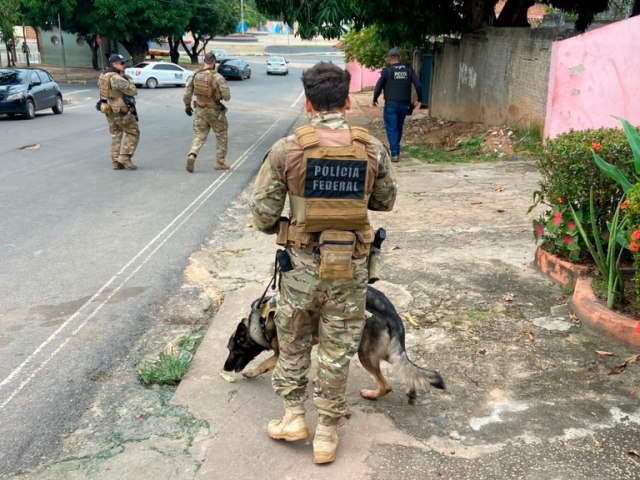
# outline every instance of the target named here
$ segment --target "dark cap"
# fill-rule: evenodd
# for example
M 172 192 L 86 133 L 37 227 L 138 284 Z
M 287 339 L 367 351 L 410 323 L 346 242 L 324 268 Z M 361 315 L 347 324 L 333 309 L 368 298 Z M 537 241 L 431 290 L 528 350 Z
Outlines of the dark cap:
M 120 62 L 125 63 L 125 58 L 123 55 L 119 54 L 112 54 L 109 58 L 109 63 L 111 64 Z
M 401 54 L 400 50 L 398 48 L 394 47 L 389 50 L 387 55 L 390 56 L 400 56 Z
M 212 64 L 216 62 L 216 58 L 214 53 L 213 52 L 209 52 L 204 55 L 204 63 L 207 64 Z

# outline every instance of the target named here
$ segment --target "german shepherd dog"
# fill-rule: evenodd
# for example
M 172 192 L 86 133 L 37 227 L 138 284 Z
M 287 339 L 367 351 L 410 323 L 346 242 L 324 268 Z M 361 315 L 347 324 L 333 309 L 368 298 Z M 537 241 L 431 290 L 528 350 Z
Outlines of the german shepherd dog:
M 367 317 L 358 353 L 359 359 L 364 367 L 374 378 L 378 384 L 375 390 L 361 389 L 361 396 L 370 400 L 381 398 L 392 390 L 380 369 L 381 359 L 389 362 L 396 370 L 405 386 L 409 404 L 415 404 L 417 390 L 425 389 L 428 384 L 439 389 L 445 389 L 444 382 L 439 373 L 419 367 L 408 358 L 405 348 L 405 333 L 402 321 L 390 300 L 380 291 L 368 285 L 366 300 Z M 241 320 L 227 345 L 229 354 L 224 366 L 225 371 L 241 372 L 245 377 L 252 378 L 270 371 L 275 367 L 279 352 L 279 348 L 274 319 L 276 311 L 277 296 L 268 296 L 252 302 L 250 316 Z M 265 350 L 273 350 L 275 354 L 254 368 L 242 371 L 253 359 Z

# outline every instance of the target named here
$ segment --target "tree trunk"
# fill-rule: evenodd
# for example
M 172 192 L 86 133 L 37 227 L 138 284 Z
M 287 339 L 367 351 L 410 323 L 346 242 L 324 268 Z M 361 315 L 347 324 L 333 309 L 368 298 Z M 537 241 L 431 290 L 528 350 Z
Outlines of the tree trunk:
M 465 2 L 466 18 L 466 32 L 472 32 L 480 30 L 493 23 L 495 18 L 494 7 L 498 0 L 470 0 Z
M 173 37 L 169 36 L 168 41 L 170 49 L 170 54 L 171 62 L 175 64 L 179 64 L 179 59 L 180 55 L 179 51 L 180 41 L 180 37 Z
M 121 40 L 122 45 L 127 49 L 131 56 L 133 64 L 134 65 L 141 62 L 145 60 L 146 54 L 148 50 L 147 41 L 145 38 L 139 37 L 131 37 L 133 38 Z
M 98 58 L 99 52 L 99 47 L 96 42 L 96 35 L 91 35 L 85 37 L 86 42 L 91 50 L 92 56 L 92 65 L 95 70 L 99 70 Z
M 199 63 L 198 58 L 198 52 L 199 38 L 195 36 L 194 37 L 194 44 L 192 48 L 190 49 L 187 47 L 182 37 L 180 41 L 183 47 L 189 56 L 191 60 L 191 63 L 195 65 Z
M 500 14 L 494 23 L 494 26 L 503 27 L 530 27 L 527 17 L 527 12 L 529 8 L 535 4 L 535 0 L 507 0 Z

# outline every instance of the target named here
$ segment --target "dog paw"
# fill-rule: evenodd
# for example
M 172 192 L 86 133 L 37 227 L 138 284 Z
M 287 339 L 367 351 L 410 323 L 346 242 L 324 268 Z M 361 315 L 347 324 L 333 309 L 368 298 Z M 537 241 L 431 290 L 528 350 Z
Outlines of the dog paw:
M 252 369 L 251 370 L 247 370 L 242 372 L 242 375 L 247 378 L 254 378 L 258 376 L 259 374 L 258 370 Z
M 364 398 L 370 400 L 376 400 L 380 397 L 380 392 L 377 390 L 372 390 L 364 389 L 360 391 L 360 395 Z

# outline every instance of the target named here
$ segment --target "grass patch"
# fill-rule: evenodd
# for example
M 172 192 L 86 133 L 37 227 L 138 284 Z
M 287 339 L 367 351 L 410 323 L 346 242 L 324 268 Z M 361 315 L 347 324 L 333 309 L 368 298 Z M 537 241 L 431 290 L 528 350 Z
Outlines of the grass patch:
M 188 370 L 194 355 L 204 336 L 204 329 L 201 328 L 175 342 L 171 342 L 164 350 L 158 354 L 157 358 L 147 362 L 139 369 L 137 373 L 139 381 L 145 385 L 157 384 L 160 385 L 175 385 L 179 383 Z
M 417 160 L 422 163 L 434 164 L 451 163 L 477 163 L 485 161 L 493 161 L 498 160 L 498 156 L 494 153 L 482 153 L 483 138 L 479 136 L 474 136 L 468 140 L 461 142 L 454 148 L 445 148 L 419 144 L 408 144 L 402 147 L 403 153 L 407 156 Z
M 543 136 L 542 126 L 535 124 L 528 127 L 521 127 L 512 129 L 515 133 L 514 151 L 521 156 L 537 159 L 544 154 L 542 142 Z

